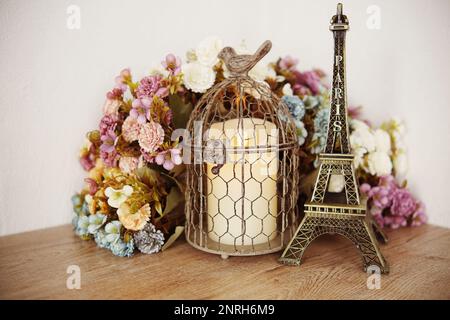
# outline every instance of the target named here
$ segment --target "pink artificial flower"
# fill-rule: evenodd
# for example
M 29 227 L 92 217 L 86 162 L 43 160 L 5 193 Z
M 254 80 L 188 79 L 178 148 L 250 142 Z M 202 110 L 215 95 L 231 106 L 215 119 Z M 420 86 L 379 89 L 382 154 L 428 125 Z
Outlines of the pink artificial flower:
M 392 200 L 392 205 L 390 209 L 392 215 L 399 216 L 408 217 L 412 215 L 416 209 L 416 202 L 409 191 L 407 189 L 403 189 L 399 188 L 393 193 Z
M 126 83 L 131 80 L 131 74 L 129 69 L 127 68 L 125 69 L 123 69 L 120 73 L 115 79 L 116 85 L 122 92 L 125 92 L 127 90 L 127 86 Z
M 315 95 L 319 93 L 322 87 L 321 80 L 317 73 L 313 71 L 307 71 L 302 73 L 298 71 L 294 73 L 296 77 L 296 82 L 301 85 L 306 86 L 310 89 L 313 95 Z
M 417 204 L 417 208 L 412 217 L 411 224 L 411 226 L 419 226 L 427 222 L 427 217 L 425 211 L 425 207 L 423 203 L 422 202 L 418 202 Z
M 123 93 L 127 90 L 122 90 L 122 88 L 116 88 L 118 87 L 114 88 L 106 94 L 107 99 L 113 100 L 117 100 L 122 98 L 123 97 Z
M 361 118 L 361 106 L 356 107 L 354 106 L 348 106 L 348 116 L 353 119 L 357 119 L 360 120 Z
M 395 179 L 392 175 L 387 175 L 379 178 L 378 185 L 373 187 L 366 183 L 361 185 L 360 189 L 362 193 L 367 195 L 371 201 L 370 213 L 382 228 L 385 226 L 395 229 L 404 226 L 406 226 L 409 221 L 412 226 L 417 226 L 425 223 L 427 219 L 424 206 L 421 202 L 415 201 L 410 192 L 406 189 L 398 186 Z
M 80 158 L 80 163 L 83 168 L 85 171 L 89 171 L 93 168 L 95 167 L 95 160 L 93 160 L 90 154 L 88 154 Z
M 293 70 L 295 69 L 297 64 L 298 64 L 298 59 L 291 57 L 293 56 L 288 55 L 279 60 L 279 66 L 281 69 L 288 70 Z
M 118 111 L 121 104 L 118 99 L 106 99 L 106 100 L 103 106 L 103 113 L 106 115 L 112 115 L 116 116 L 118 115 Z
M 371 189 L 371 188 L 370 184 L 366 183 L 365 183 L 361 185 L 360 188 L 360 192 L 366 195 L 368 195 L 368 194 Z
M 138 137 L 141 125 L 136 118 L 131 117 L 133 116 L 128 116 L 125 120 L 122 125 L 122 135 L 126 142 L 132 142 L 138 140 Z
M 120 75 L 123 79 L 127 79 L 131 78 L 131 73 L 129 68 L 126 68 L 122 70 L 120 74 Z
M 89 171 L 95 167 L 96 157 L 96 148 L 94 144 L 91 144 L 87 153 L 83 155 L 80 159 L 80 163 L 82 166 L 84 170 Z
M 397 229 L 397 228 L 406 226 L 407 224 L 407 220 L 405 216 L 397 216 L 389 215 L 384 217 L 384 225 L 387 226 L 388 226 L 393 229 Z
M 167 97 L 169 93 L 168 87 L 162 87 L 162 77 L 159 75 L 155 75 L 153 76 L 149 76 L 145 77 L 141 80 L 137 89 L 136 88 L 136 93 L 138 98 L 151 98 L 155 95 L 161 98 Z
M 146 123 L 141 126 L 138 138 L 139 146 L 146 152 L 151 153 L 155 152 L 162 143 L 163 143 L 165 134 L 164 130 L 160 124 L 152 121 L 153 122 Z
M 117 125 L 117 120 L 118 122 L 117 116 L 113 114 L 109 115 L 107 115 L 103 116 L 101 120 L 99 125 L 99 129 L 100 133 L 102 136 L 107 134 L 107 132 L 112 131 L 114 131 Z
M 165 114 L 163 120 L 166 125 L 170 125 L 172 122 L 173 118 L 173 114 L 172 110 L 168 110 Z
M 121 157 L 119 161 L 119 167 L 123 172 L 128 174 L 134 171 L 134 170 L 138 168 L 139 160 L 139 158 L 135 157 Z
M 151 164 L 155 162 L 155 155 L 153 154 L 148 153 L 143 149 L 141 147 L 141 152 L 143 161 L 144 161 Z
M 294 84 L 293 89 L 294 94 L 302 96 L 308 95 L 310 94 L 310 90 L 305 86 L 297 83 L 298 84 Z
M 141 124 L 142 124 L 146 123 L 147 119 L 149 116 L 149 112 L 152 101 L 148 98 L 144 97 L 140 99 L 135 99 L 132 103 L 132 108 L 130 111 L 130 116 L 135 119 Z
M 119 158 L 119 154 L 114 150 L 111 152 L 100 151 L 100 156 L 102 160 L 107 167 L 115 167 L 117 166 L 117 162 Z
M 375 220 L 381 228 L 383 228 L 385 224 L 384 223 L 383 213 L 383 209 L 378 208 L 378 207 L 373 206 L 370 208 L 370 212 L 372 216 L 373 216 Z
M 180 73 L 181 71 L 181 59 L 178 57 L 172 54 L 168 54 L 162 62 L 162 66 L 168 70 L 171 74 L 176 75 Z
M 379 178 L 379 182 L 378 184 L 379 186 L 387 188 L 390 192 L 394 192 L 398 187 L 397 186 L 396 181 L 393 175 L 384 175 L 386 176 L 382 176 Z
M 369 198 L 371 198 L 373 202 L 373 205 L 381 209 L 387 208 L 391 204 L 391 200 L 392 194 L 391 194 L 389 189 L 381 186 L 377 186 L 372 188 L 371 189 L 368 193 Z
M 111 130 L 110 130 L 101 136 L 102 145 L 100 146 L 100 150 L 107 153 L 112 153 L 114 150 L 115 152 L 115 146 L 117 138 L 116 134 Z
M 312 71 L 316 73 L 316 74 L 319 78 L 323 78 L 326 77 L 326 73 L 321 69 L 315 69 Z
M 84 180 L 87 184 L 89 190 L 89 194 L 92 195 L 94 195 L 98 190 L 98 185 L 96 181 L 94 179 L 90 178 L 85 178 Z
M 169 171 L 173 169 L 176 165 L 182 164 L 182 160 L 180 154 L 181 154 L 181 150 L 177 148 L 174 148 L 160 152 L 155 158 L 155 162 L 159 165 L 162 165 L 165 169 Z

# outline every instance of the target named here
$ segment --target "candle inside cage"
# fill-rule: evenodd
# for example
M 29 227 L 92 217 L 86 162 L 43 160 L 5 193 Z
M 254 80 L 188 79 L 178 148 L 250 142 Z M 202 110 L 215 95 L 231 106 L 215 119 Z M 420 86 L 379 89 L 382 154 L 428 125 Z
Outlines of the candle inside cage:
M 278 130 L 275 124 L 266 120 L 255 118 L 241 118 L 212 124 L 207 134 L 207 140 L 212 141 L 220 140 L 225 148 L 224 156 L 220 165 L 206 161 L 207 171 L 207 202 L 208 224 L 208 237 L 220 244 L 239 246 L 266 243 L 277 236 L 277 218 L 278 206 L 277 189 L 278 157 Z

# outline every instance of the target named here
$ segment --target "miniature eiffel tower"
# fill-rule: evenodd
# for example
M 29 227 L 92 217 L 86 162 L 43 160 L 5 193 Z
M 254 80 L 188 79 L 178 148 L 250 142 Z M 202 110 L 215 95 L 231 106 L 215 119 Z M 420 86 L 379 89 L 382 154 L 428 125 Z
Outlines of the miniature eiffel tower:
M 342 13 L 342 4 L 337 5 L 337 14 L 332 17 L 330 29 L 333 33 L 334 43 L 333 84 L 331 94 L 331 105 L 326 145 L 324 152 L 319 155 L 320 166 L 311 200 L 305 204 L 305 216 L 279 261 L 285 264 L 299 265 L 303 254 L 308 245 L 318 236 L 327 233 L 343 235 L 352 241 L 359 249 L 362 255 L 365 270 L 372 265 L 377 265 L 382 273 L 388 273 L 388 266 L 379 249 L 377 243 L 376 234 L 382 240 L 386 241 L 386 238 L 370 215 L 366 213 L 366 197 L 360 197 L 358 185 L 353 164 L 354 156 L 351 152 L 347 115 L 347 109 L 345 67 L 345 36 L 349 26 L 347 17 Z M 328 191 L 329 182 L 332 175 L 343 180 L 344 189 L 337 193 Z

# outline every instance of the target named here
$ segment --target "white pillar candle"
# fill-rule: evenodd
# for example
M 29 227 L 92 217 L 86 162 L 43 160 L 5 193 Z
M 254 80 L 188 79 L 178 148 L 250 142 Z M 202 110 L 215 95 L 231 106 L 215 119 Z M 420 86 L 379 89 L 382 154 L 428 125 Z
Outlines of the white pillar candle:
M 274 149 L 251 153 L 233 152 L 232 149 L 226 152 L 227 156 L 217 175 L 211 171 L 216 164 L 207 162 L 207 193 L 208 233 L 209 238 L 222 244 L 241 246 L 242 245 L 254 245 L 265 243 L 276 237 L 278 205 L 277 192 L 278 150 Z M 278 146 L 278 129 L 273 123 L 257 118 L 242 118 L 212 124 L 206 135 L 207 139 L 220 140 L 231 148 L 251 148 L 273 146 Z
M 345 182 L 344 177 L 343 175 L 339 175 L 331 174 L 329 180 L 328 186 L 328 190 L 326 191 L 333 193 L 339 193 L 343 191 L 345 186 Z

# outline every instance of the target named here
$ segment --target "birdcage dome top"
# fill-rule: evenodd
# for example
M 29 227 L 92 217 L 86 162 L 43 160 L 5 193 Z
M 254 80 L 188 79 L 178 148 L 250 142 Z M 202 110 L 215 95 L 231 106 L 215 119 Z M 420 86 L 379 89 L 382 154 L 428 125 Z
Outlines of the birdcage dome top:
M 229 75 L 228 77 L 211 88 L 201 99 L 192 112 L 187 128 L 191 134 L 198 133 L 200 129 L 205 139 L 231 139 L 235 136 L 241 137 L 241 143 L 234 143 L 234 147 L 245 148 L 249 144 L 244 141 L 252 141 L 251 145 L 256 145 L 260 148 L 265 147 L 288 148 L 297 146 L 296 127 L 286 105 L 272 91 L 267 83 L 263 81 L 257 81 L 248 76 L 248 71 L 267 53 L 271 46 L 270 42 L 265 42 L 254 55 L 233 55 L 234 50 L 228 47 L 223 49 L 219 56 L 223 59 Z

